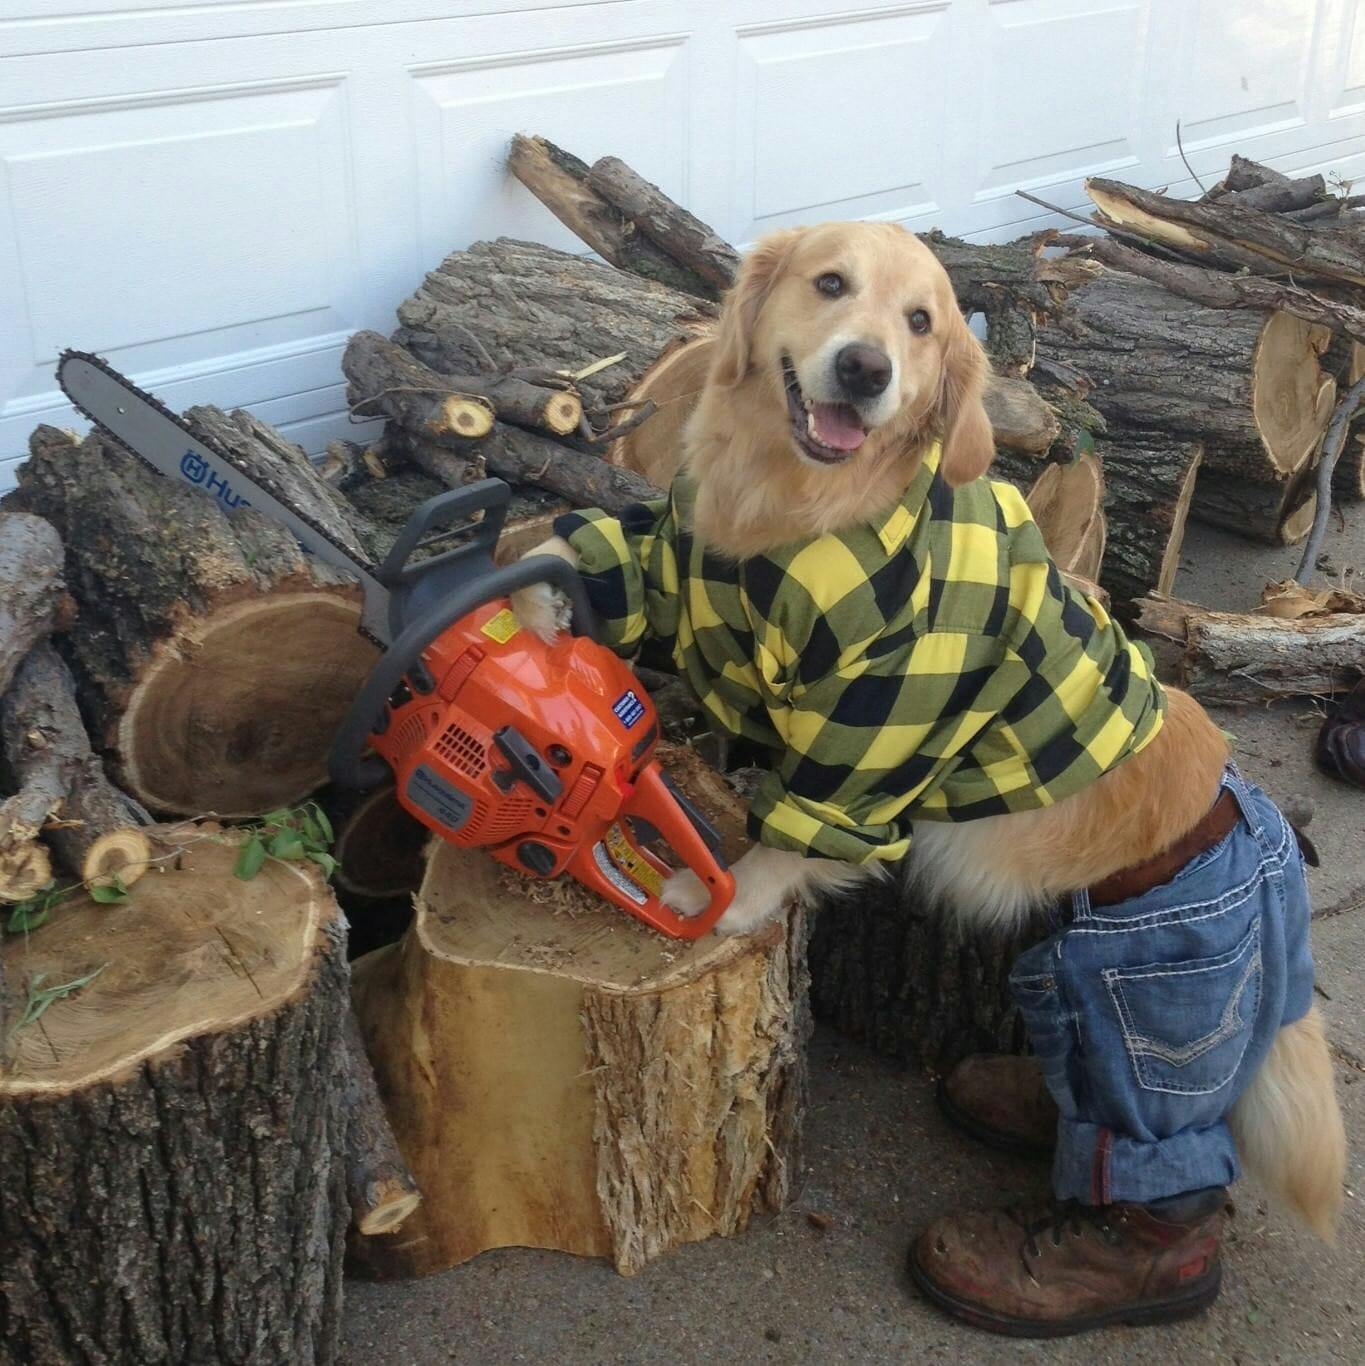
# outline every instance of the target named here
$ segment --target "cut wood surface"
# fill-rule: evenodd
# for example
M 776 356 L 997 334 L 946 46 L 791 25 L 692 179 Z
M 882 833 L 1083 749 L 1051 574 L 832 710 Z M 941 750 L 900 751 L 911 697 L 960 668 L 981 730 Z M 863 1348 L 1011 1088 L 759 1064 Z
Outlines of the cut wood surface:
M 1319 361 L 1329 333 L 1286 314 L 1263 315 L 1206 308 L 1130 276 L 1107 272 L 1072 291 L 1063 316 L 1040 331 L 1040 348 L 1088 378 L 1092 386 L 1088 399 L 1112 425 L 1165 432 L 1204 443 L 1204 466 L 1268 483 L 1286 479 L 1309 460 L 1326 424 L 1319 401 L 1326 383 Z
M 288 531 L 247 508 L 226 515 L 217 501 L 185 484 L 159 476 L 125 453 L 93 436 L 80 443 L 52 427 L 40 427 L 31 441 L 31 458 L 17 469 L 20 506 L 50 518 L 65 537 L 68 585 L 81 610 L 62 644 L 95 745 L 111 759 L 119 786 L 154 812 L 247 816 L 297 801 L 324 782 L 326 754 L 338 725 L 375 658 L 375 649 L 358 635 L 359 591 L 353 580 L 304 554 Z M 254 440 L 260 424 L 250 424 L 252 443 L 281 485 L 292 485 L 313 514 L 360 552 L 344 502 L 309 469 L 292 468 L 307 457 L 273 433 L 269 443 Z
M 65 901 L 39 930 L 6 939 L 0 954 L 13 992 L 91 980 L 10 1035 L 10 1068 L 0 1078 L 0 1166 L 14 1178 L 0 1184 L 0 1310 L 9 1360 L 52 1366 L 75 1362 L 337 1362 L 345 1215 L 342 1050 L 347 980 L 339 916 L 324 882 L 310 866 L 270 862 L 249 882 L 233 877 L 234 843 L 187 826 L 158 832 L 158 852 L 171 855 L 118 906 Z
M 604 157 L 593 163 L 587 175 L 588 184 L 629 219 L 637 229 L 675 260 L 694 271 L 718 293 L 732 285 L 739 263 L 739 254 L 713 230 L 616 157 Z
M 1087 179 L 1085 188 L 1106 221 L 1136 235 L 1197 255 L 1221 259 L 1236 267 L 1257 262 L 1262 270 L 1291 270 L 1298 278 L 1313 276 L 1365 286 L 1365 237 L 1349 226 L 1304 226 L 1278 214 L 1245 207 L 1235 201 L 1200 202 L 1180 200 L 1104 178 Z
M 991 423 L 996 446 L 1037 454 L 1045 453 L 1059 434 L 1060 426 L 1056 415 L 1034 387 L 1025 380 L 992 374 L 988 380 L 983 398 L 984 407 Z
M 632 217 L 607 199 L 591 181 L 588 164 L 544 138 L 517 134 L 512 138 L 507 159 L 508 169 L 569 229 L 611 264 L 646 278 L 695 295 L 714 297 L 719 292 L 715 284 L 664 249 L 649 235 L 640 231 Z
M 680 942 L 663 938 L 572 884 L 525 881 L 481 853 L 437 841 L 418 901 L 417 919 L 402 943 L 355 964 L 357 1013 L 400 1148 L 423 1193 L 423 1203 L 396 1237 L 352 1241 L 352 1265 L 363 1274 L 390 1277 L 439 1271 L 496 1246 L 535 1246 L 609 1258 L 627 1275 L 681 1243 L 741 1231 L 755 1212 L 782 1208 L 799 1178 L 807 1019 L 803 919 L 799 912 L 751 937 Z M 685 750 L 664 756 L 680 785 L 719 827 L 732 856 L 742 847 L 743 809 L 721 780 Z
M 352 334 L 342 358 L 342 368 L 349 381 L 348 400 L 355 409 L 359 404 L 369 416 L 381 411 L 417 434 L 441 444 L 453 444 L 458 451 L 467 441 L 486 435 L 495 419 L 560 436 L 577 432 L 582 414 L 581 400 L 564 383 L 552 386 L 532 383 L 513 374 L 445 375 L 429 369 L 403 348 L 371 330 Z
M 34 644 L 47 636 L 56 627 L 65 602 L 63 575 L 64 552 L 59 534 L 46 520 L 25 513 L 0 511 L 0 697 L 4 694 L 21 662 Z
M 1328 696 L 1348 691 L 1365 675 L 1365 614 L 1342 613 L 1291 620 L 1257 613 L 1217 612 L 1174 599 L 1148 597 L 1139 603 L 1138 628 L 1148 637 L 1174 646 L 1164 656 L 1173 681 L 1207 703 L 1262 703 L 1281 697 L 1321 695 Z
M 108 781 L 98 758 L 93 754 L 75 701 L 74 684 L 67 667 L 46 641 L 32 650 L 0 703 L 0 750 L 20 791 L 0 804 L 0 900 L 20 901 L 37 889 L 14 885 L 8 875 L 12 862 L 25 863 L 23 843 L 42 835 L 70 876 L 81 882 L 107 881 L 116 874 L 126 887 L 135 884 L 147 870 L 151 847 L 142 828 L 148 816 Z M 28 807 L 27 823 L 18 813 Z
M 1048 465 L 1029 490 L 1026 500 L 1054 562 L 1063 573 L 1098 581 L 1106 542 L 1105 497 L 1104 475 L 1099 460 L 1092 454 L 1085 454 L 1069 464 Z
M 714 338 L 710 329 L 700 335 L 678 339 L 669 344 L 632 387 L 630 398 L 640 401 L 653 401 L 657 411 L 641 424 L 612 442 L 606 456 L 612 464 L 636 471 L 661 488 L 669 485 L 681 462 L 685 426 L 706 381 L 714 350 Z
M 611 418 L 606 409 L 621 401 L 666 345 L 715 315 L 714 306 L 701 299 L 605 265 L 537 244 L 500 239 L 450 254 L 397 310 L 401 326 L 393 338 L 434 370 L 457 374 L 528 368 L 576 374 L 600 361 L 622 358 L 575 381 L 585 407 L 599 429 Z

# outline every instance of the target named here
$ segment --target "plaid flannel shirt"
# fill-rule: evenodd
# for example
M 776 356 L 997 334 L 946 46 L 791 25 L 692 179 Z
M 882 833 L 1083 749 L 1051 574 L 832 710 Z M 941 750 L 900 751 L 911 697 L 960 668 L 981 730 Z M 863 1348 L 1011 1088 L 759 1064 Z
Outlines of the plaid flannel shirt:
M 706 551 L 689 530 L 694 491 L 686 477 L 675 480 L 667 499 L 634 506 L 616 519 L 596 510 L 563 515 L 554 528 L 572 544 L 608 645 L 629 656 L 649 637 L 663 644 L 711 717 L 723 730 L 771 749 L 776 759 L 750 806 L 750 834 L 768 846 L 855 862 L 899 859 L 909 850 L 909 819 L 964 820 L 1045 806 L 1082 789 L 1152 740 L 1161 725 L 1166 701 L 1144 649 L 1131 642 L 1098 602 L 1065 586 L 1021 495 L 1011 485 L 980 479 L 954 490 L 939 476 L 940 450 L 932 448 L 901 501 L 874 523 L 803 541 L 739 563 Z

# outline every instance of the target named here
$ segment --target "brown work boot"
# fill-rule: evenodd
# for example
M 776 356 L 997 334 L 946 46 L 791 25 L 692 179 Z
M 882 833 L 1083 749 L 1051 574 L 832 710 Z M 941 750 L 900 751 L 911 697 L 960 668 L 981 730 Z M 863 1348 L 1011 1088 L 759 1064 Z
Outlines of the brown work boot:
M 1018 1155 L 1041 1156 L 1050 1154 L 1055 1146 L 1058 1111 L 1035 1060 L 1028 1057 L 980 1054 L 967 1057 L 939 1082 L 937 1100 L 952 1125 L 995 1148 Z
M 932 1223 L 910 1248 L 909 1273 L 921 1292 L 947 1312 L 989 1331 L 1020 1337 L 1058 1337 L 1117 1323 L 1139 1325 L 1169 1322 L 1202 1311 L 1216 1299 L 1221 1282 L 1220 1241 L 1226 1192 L 1219 1188 L 1148 1205 L 1120 1204 L 1093 1207 L 1067 1201 L 944 1216 Z

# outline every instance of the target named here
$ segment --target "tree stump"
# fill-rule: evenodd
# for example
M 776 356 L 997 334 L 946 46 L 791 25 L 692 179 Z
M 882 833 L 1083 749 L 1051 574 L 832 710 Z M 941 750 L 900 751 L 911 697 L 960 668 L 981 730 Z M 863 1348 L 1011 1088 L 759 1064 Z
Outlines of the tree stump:
M 291 1366 L 336 1361 L 343 1239 L 346 1220 L 343 1022 L 347 1011 L 347 976 L 339 915 L 321 876 L 302 865 L 272 861 L 250 882 L 232 876 L 236 847 L 225 837 L 181 826 L 159 832 L 160 870 L 147 874 L 120 907 L 64 901 L 42 928 L 4 943 L 2 960 L 11 991 L 10 1061 L 0 1083 L 0 1311 L 6 1360 L 44 1366 L 81 1362 L 246 1363 Z M 90 982 L 24 1026 L 24 994 L 89 976 Z
M 18 469 L 18 503 L 55 523 L 66 544 L 66 583 L 79 608 L 77 620 L 59 643 L 72 669 L 92 742 L 110 758 L 119 786 L 154 812 L 246 816 L 298 801 L 325 781 L 326 754 L 336 730 L 375 658 L 374 648 L 358 635 L 359 589 L 351 579 L 304 554 L 290 533 L 246 507 L 226 514 L 218 501 L 183 483 L 161 477 L 125 452 L 92 436 L 81 442 L 51 427 L 39 427 L 31 441 L 31 458 Z M 216 410 L 193 410 L 212 439 L 249 444 L 280 484 L 319 519 L 334 519 L 333 532 L 363 555 L 337 495 L 310 470 L 288 467 L 288 450 L 307 466 L 298 448 L 275 451 L 260 433 L 288 443 L 242 414 L 241 424 Z
M 416 919 L 403 942 L 356 962 L 356 1011 L 399 1147 L 423 1194 L 423 1204 L 396 1235 L 352 1241 L 352 1266 L 361 1275 L 393 1278 L 440 1271 L 494 1247 L 522 1244 L 608 1258 L 626 1275 L 680 1244 L 741 1231 L 754 1213 L 782 1208 L 799 1181 L 807 1032 L 804 916 L 799 911 L 755 936 L 684 943 L 662 938 L 572 883 L 524 880 L 483 854 L 436 841 L 417 903 Z M 732 858 L 742 849 L 743 808 L 720 779 L 687 751 L 674 751 L 666 762 L 676 780 L 719 827 Z

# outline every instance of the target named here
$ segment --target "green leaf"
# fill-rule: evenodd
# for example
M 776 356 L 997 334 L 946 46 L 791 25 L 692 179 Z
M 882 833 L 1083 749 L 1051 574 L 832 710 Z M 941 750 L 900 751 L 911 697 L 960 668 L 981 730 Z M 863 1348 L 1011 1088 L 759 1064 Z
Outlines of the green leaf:
M 274 857 L 287 860 L 294 860 L 304 857 L 304 844 L 298 833 L 291 829 L 286 829 L 278 832 L 272 839 L 269 846 L 269 853 Z
M 105 904 L 113 904 L 123 902 L 128 899 L 128 890 L 121 880 L 115 875 L 109 883 L 93 883 L 89 888 L 89 893 L 92 899 L 98 903 Z
M 50 918 L 50 903 L 44 899 L 34 898 L 11 908 L 6 928 L 8 933 L 26 933 L 39 927 Z
M 314 803 L 309 803 L 310 809 L 322 832 L 323 837 L 329 846 L 334 842 L 335 837 L 332 826 L 328 817 L 321 807 Z
M 253 834 L 242 846 L 234 867 L 234 875 L 241 880 L 249 880 L 255 877 L 264 865 L 267 856 L 265 844 L 259 834 Z
M 313 850 L 308 853 L 308 858 L 321 867 L 329 878 L 333 875 L 338 865 L 336 859 L 330 853 L 320 850 Z
M 305 809 L 301 814 L 300 825 L 302 836 L 306 845 L 311 848 L 325 848 L 325 841 L 319 824 L 311 812 Z
M 260 819 L 261 825 L 278 827 L 287 825 L 291 823 L 295 814 L 290 808 L 279 808 L 264 814 Z
M 46 979 L 47 973 L 34 974 L 28 985 L 28 995 L 24 1010 L 14 1027 L 15 1033 L 38 1019 L 54 1001 L 70 996 L 91 982 L 107 967 L 107 963 L 82 977 L 48 988 L 42 988 L 41 984 Z

